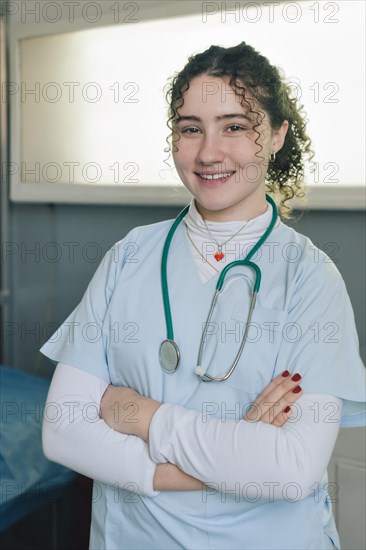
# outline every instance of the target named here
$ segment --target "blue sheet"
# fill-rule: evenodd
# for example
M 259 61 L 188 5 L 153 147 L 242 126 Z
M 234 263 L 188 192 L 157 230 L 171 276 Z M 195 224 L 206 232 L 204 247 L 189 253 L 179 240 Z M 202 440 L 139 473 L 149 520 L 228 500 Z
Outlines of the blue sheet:
M 46 503 L 55 500 L 60 496 L 63 486 L 73 480 L 77 474 L 66 468 L 48 460 L 43 453 L 41 441 L 42 417 L 50 380 L 2 365 L 0 366 L 1 423 L 0 428 L 0 472 L 1 478 L 0 501 L 0 531 L 3 531 L 33 510 Z

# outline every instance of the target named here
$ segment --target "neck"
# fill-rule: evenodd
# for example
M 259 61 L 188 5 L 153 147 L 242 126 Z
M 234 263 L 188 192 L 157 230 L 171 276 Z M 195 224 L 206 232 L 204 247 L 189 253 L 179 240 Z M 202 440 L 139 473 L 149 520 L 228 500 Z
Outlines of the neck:
M 268 205 L 264 194 L 259 200 L 247 202 L 243 205 L 239 203 L 227 208 L 218 210 L 211 210 L 206 208 L 195 199 L 195 203 L 197 210 L 201 215 L 204 220 L 209 221 L 222 222 L 251 220 L 259 216 L 267 211 Z

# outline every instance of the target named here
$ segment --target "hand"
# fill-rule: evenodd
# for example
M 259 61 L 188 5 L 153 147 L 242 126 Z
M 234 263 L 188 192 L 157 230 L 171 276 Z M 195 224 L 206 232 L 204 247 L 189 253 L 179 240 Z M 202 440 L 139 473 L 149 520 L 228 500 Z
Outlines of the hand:
M 206 489 L 206 485 L 198 479 L 191 476 L 183 471 L 177 466 L 169 462 L 157 464 L 153 480 L 153 487 L 155 491 L 193 491 Z
M 109 384 L 102 398 L 100 406 L 100 416 L 109 426 L 123 434 L 130 435 L 136 435 L 148 442 L 148 433 L 149 427 L 152 417 L 161 403 L 152 399 L 142 396 L 137 392 L 127 387 L 117 387 Z
M 263 391 L 254 402 L 251 408 L 244 418 L 244 420 L 255 422 L 260 421 L 271 424 L 279 427 L 283 426 L 290 416 L 292 412 L 290 405 L 296 401 L 302 394 L 302 389 L 298 384 L 301 379 L 300 375 L 296 374 L 291 377 L 289 371 L 286 371 L 275 378 Z M 297 388 L 295 393 L 292 391 Z
M 133 423 L 138 422 L 135 415 L 138 408 L 138 402 L 140 395 L 133 390 L 127 387 L 120 387 L 109 385 L 102 397 L 100 405 L 100 417 L 112 428 L 122 433 L 126 433 Z

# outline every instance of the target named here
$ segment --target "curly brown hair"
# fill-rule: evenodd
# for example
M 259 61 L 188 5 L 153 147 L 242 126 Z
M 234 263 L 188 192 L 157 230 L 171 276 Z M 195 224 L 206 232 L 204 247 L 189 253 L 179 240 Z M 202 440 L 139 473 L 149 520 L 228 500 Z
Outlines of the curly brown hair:
M 305 155 L 311 160 L 314 155 L 310 139 L 306 133 L 306 116 L 303 110 L 303 105 L 299 105 L 296 97 L 292 97 L 293 91 L 290 85 L 286 81 L 282 70 L 270 64 L 267 58 L 243 41 L 236 46 L 227 48 L 213 45 L 205 51 L 190 57 L 184 68 L 169 80 L 166 98 L 169 106 L 167 124 L 172 133 L 167 137 L 168 147 L 165 152 L 171 153 L 170 140 L 174 132 L 174 122 L 178 117 L 178 109 L 184 105 L 184 94 L 189 88 L 190 81 L 197 76 L 205 75 L 217 77 L 230 77 L 230 84 L 241 103 L 247 105 L 250 113 L 257 117 L 253 129 L 258 135 L 255 141 L 261 136 L 256 129 L 263 120 L 262 113 L 254 108 L 262 109 L 268 114 L 272 129 L 278 129 L 286 119 L 289 124 L 283 147 L 277 152 L 275 160 L 269 163 L 266 175 L 266 191 L 278 196 L 281 216 L 289 219 L 292 208 L 285 203 L 294 197 L 305 197 L 304 170 Z

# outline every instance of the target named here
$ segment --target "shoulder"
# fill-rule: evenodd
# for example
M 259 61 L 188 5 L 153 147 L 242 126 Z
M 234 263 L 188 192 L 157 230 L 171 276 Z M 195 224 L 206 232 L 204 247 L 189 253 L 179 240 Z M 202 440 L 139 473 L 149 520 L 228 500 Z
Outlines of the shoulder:
M 136 227 L 129 231 L 124 238 L 114 244 L 112 249 L 119 250 L 122 248 L 126 248 L 126 245 L 131 245 L 135 244 L 139 246 L 149 245 L 153 241 L 159 241 L 160 239 L 165 237 L 170 227 L 174 220 L 170 219 L 155 223 Z
M 119 263 L 123 264 L 126 257 L 130 255 L 131 251 L 134 247 L 139 248 L 146 245 L 149 246 L 152 242 L 160 240 L 165 237 L 170 227 L 174 220 L 170 219 L 155 223 L 136 227 L 130 230 L 123 238 L 118 241 L 110 248 L 105 256 L 105 259 L 109 257 L 114 259 L 115 263 Z
M 309 281 L 318 285 L 329 283 L 343 285 L 344 283 L 341 274 L 332 259 L 323 251 L 317 246 L 313 242 L 310 238 L 289 227 L 281 222 L 279 229 L 279 234 L 282 246 L 282 259 L 289 264 L 294 264 L 294 275 L 296 282 L 301 286 L 305 281 Z
M 286 308 L 288 312 L 296 312 L 302 315 L 320 317 L 323 312 L 332 310 L 333 320 L 341 314 L 345 304 L 349 301 L 347 290 L 341 274 L 331 258 L 314 244 L 310 238 L 283 224 L 278 234 L 280 242 L 286 253 L 281 256 L 283 274 L 286 282 Z
M 149 248 L 149 252 L 157 247 L 159 243 L 164 240 L 173 220 L 166 220 L 157 223 L 136 227 L 129 231 L 124 238 L 118 241 L 106 252 L 94 274 L 89 284 L 86 292 L 91 296 L 104 296 L 106 304 L 109 302 L 115 290 L 117 282 L 120 278 L 122 272 L 128 267 L 128 271 L 133 276 L 137 268 L 141 267 L 141 256 L 149 258 L 151 254 L 140 254 Z
M 150 254 L 145 254 L 145 250 L 155 250 L 164 239 L 172 224 L 173 220 L 164 220 L 164 221 L 142 226 L 138 226 L 129 231 L 125 237 L 115 243 L 107 252 L 103 258 L 94 278 L 97 280 L 102 280 L 108 287 L 113 288 L 122 271 L 127 263 L 130 267 L 136 264 L 141 264 L 141 256 L 148 258 Z

